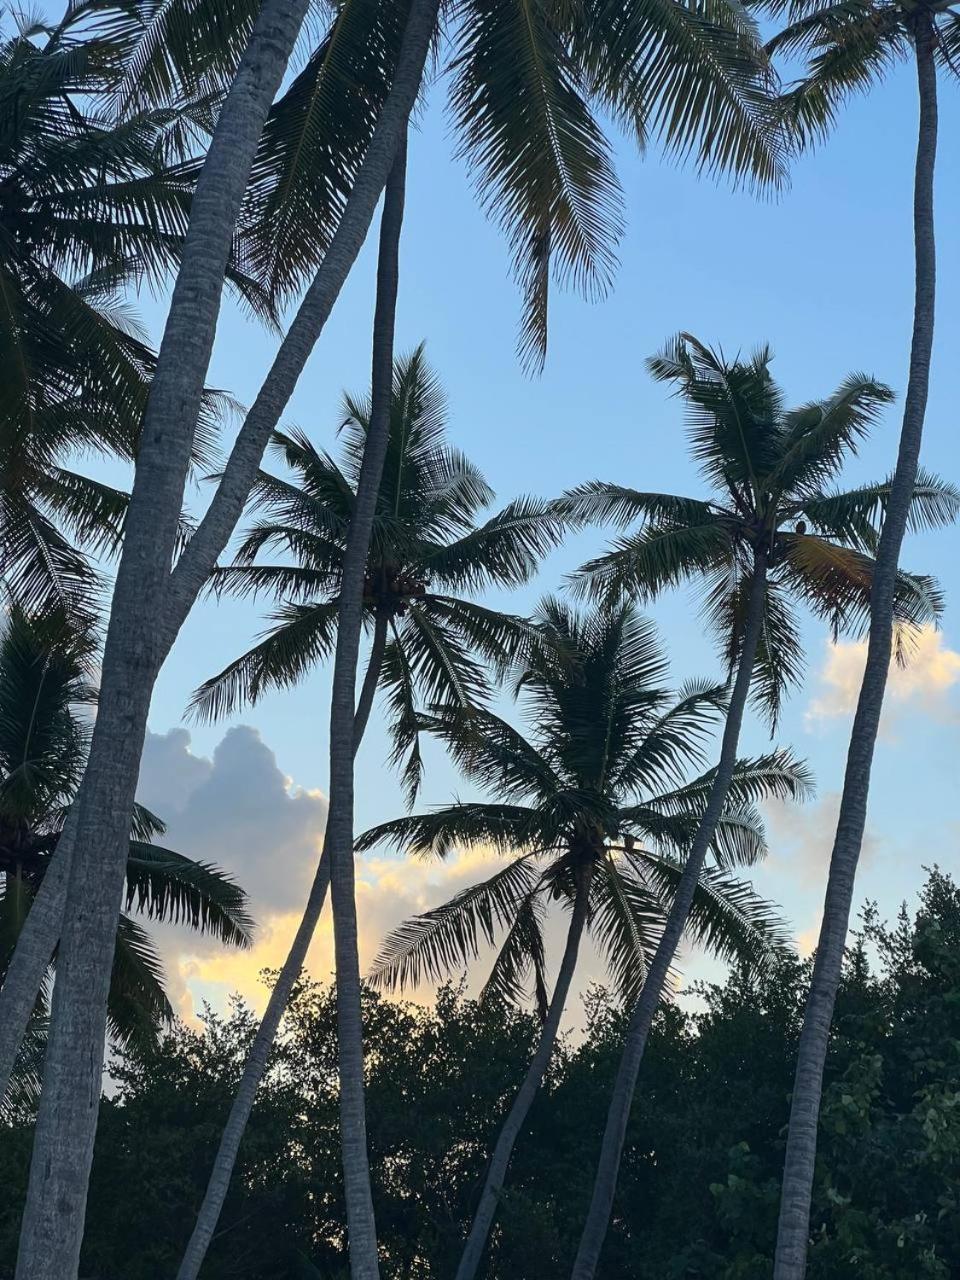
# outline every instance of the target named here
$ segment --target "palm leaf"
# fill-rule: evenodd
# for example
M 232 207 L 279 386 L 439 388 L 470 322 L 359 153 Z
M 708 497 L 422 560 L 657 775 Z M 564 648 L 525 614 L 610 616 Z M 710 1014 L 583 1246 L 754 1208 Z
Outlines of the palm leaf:
M 375 985 L 395 990 L 418 984 L 425 979 L 439 980 L 451 973 L 467 967 L 478 958 L 483 945 L 493 945 L 498 932 L 514 923 L 519 906 L 530 893 L 537 879 L 536 868 L 528 857 L 519 857 L 485 881 L 461 891 L 443 906 L 414 917 L 397 928 L 385 939 L 371 969 L 370 978 Z

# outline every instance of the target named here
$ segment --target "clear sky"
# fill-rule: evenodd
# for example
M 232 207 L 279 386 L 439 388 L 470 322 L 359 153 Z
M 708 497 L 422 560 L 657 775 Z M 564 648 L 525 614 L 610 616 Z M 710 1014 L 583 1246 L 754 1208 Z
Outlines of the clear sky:
M 401 350 L 423 341 L 448 393 L 450 438 L 483 468 L 501 503 L 522 492 L 551 495 L 590 477 L 613 479 L 646 489 L 696 494 L 703 490 L 685 448 L 680 405 L 646 375 L 643 360 L 681 327 L 731 353 L 767 340 L 776 352 L 774 371 L 792 403 L 827 395 L 849 370 L 869 371 L 902 393 L 906 372 L 912 301 L 911 187 L 915 128 L 914 84 L 908 67 L 870 98 L 852 103 L 832 141 L 794 167 L 791 189 L 776 202 L 734 192 L 619 144 L 618 158 L 629 214 L 615 290 L 605 302 L 590 305 L 571 295 L 555 295 L 548 362 L 542 377 L 526 377 L 514 357 L 519 305 L 502 237 L 481 215 L 453 147 L 439 86 L 412 142 L 398 328 Z M 328 671 L 320 671 L 294 694 L 273 695 L 229 724 L 182 729 L 190 690 L 247 646 L 263 624 L 257 604 L 205 601 L 196 608 L 157 684 L 142 782 L 144 797 L 171 819 L 171 843 L 232 869 L 250 888 L 264 927 L 259 946 L 242 960 L 172 941 L 168 955 L 182 1006 L 240 983 L 248 991 L 259 964 L 278 962 L 305 893 L 322 824 L 327 771 Z M 957 763 L 960 728 L 959 534 L 909 539 L 904 565 L 938 574 L 949 596 L 943 633 L 925 639 L 917 665 L 895 681 L 875 767 L 867 846 L 857 892 L 891 910 L 918 887 L 925 863 L 958 868 Z M 809 656 L 808 685 L 788 706 L 778 737 L 808 758 L 819 780 L 818 799 L 801 811 L 771 813 L 772 855 L 756 883 L 782 903 L 804 948 L 815 935 L 861 652 L 851 645 L 832 651 L 822 626 L 807 619 L 804 634 Z M 924 452 L 925 465 L 960 481 L 955 375 L 960 329 L 960 248 L 951 230 L 960 207 L 960 176 L 953 142 L 960 124 L 960 85 L 944 82 L 938 197 L 940 240 L 938 330 Z M 369 243 L 307 368 L 284 421 L 302 426 L 321 447 L 332 448 L 341 389 L 365 390 L 368 379 L 373 260 Z M 456 889 L 476 875 L 475 858 L 442 870 L 405 865 L 383 857 L 361 869 L 360 903 L 366 955 L 384 926 Z M 249 404 L 276 348 L 276 339 L 226 307 L 209 380 Z M 721 673 L 688 594 L 676 594 L 651 610 L 670 645 L 676 679 Z M 357 765 L 357 828 L 401 812 L 400 788 L 385 766 L 386 738 L 375 717 Z M 511 597 L 510 608 L 526 610 L 604 540 L 591 532 L 551 556 L 535 583 Z M 900 410 L 895 406 L 849 473 L 851 483 L 892 469 Z M 440 803 L 465 790 L 444 758 L 432 752 L 423 803 Z M 744 735 L 748 750 L 765 746 L 766 732 L 753 722 Z M 147 323 L 158 333 L 164 307 L 144 298 Z M 329 953 L 320 947 L 313 968 L 324 971 Z

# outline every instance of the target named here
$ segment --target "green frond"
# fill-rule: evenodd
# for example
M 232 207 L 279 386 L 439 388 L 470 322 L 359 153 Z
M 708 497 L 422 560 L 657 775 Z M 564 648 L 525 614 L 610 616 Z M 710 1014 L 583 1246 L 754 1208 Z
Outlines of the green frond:
M 690 942 L 709 951 L 720 959 L 745 965 L 752 969 L 764 969 L 792 947 L 790 933 L 776 906 L 758 896 L 750 884 L 720 870 L 704 867 L 695 892 L 686 932 Z M 680 861 L 665 855 L 644 855 L 645 871 L 666 904 L 672 900 L 680 881 L 684 865 Z
M 626 596 L 648 601 L 663 591 L 703 574 L 712 572 L 729 561 L 733 546 L 731 522 L 723 516 L 713 516 L 702 523 L 693 525 L 660 523 L 647 525 L 640 532 L 616 539 L 608 551 L 588 561 L 576 571 L 572 584 L 578 592 L 610 601 Z
M 243 262 L 277 300 L 289 300 L 318 269 L 337 225 L 375 127 L 390 84 L 405 21 L 405 6 L 379 0 L 344 0 L 329 7 L 330 25 L 314 52 L 271 109 L 254 162 L 239 226 L 240 251 Z
M 660 903 L 626 860 L 607 857 L 597 861 L 591 888 L 591 911 L 589 925 L 591 935 L 603 955 L 607 970 L 625 1007 L 632 1008 L 638 998 L 663 927 L 664 918 Z
M 108 1001 L 108 1024 L 112 1037 L 122 1045 L 133 1045 L 154 1040 L 163 1024 L 173 1021 L 174 1013 L 164 990 L 162 962 L 150 937 L 138 924 L 122 913 L 118 921 L 116 942 Z
M 518 910 L 537 882 L 537 870 L 531 859 L 521 856 L 486 880 L 462 891 L 443 906 L 414 917 L 397 928 L 385 939 L 370 972 L 370 980 L 377 986 L 393 990 L 419 985 L 425 979 L 438 981 L 452 973 L 466 968 L 478 958 L 484 945 L 493 946 L 498 933 L 514 923 Z
M 689 333 L 680 333 L 668 342 L 661 352 L 647 361 L 648 370 L 656 380 L 673 383 L 684 403 L 691 451 L 705 477 L 718 488 L 742 496 L 742 501 L 751 506 L 760 498 L 760 479 L 771 471 L 779 456 L 779 436 L 774 427 L 783 412 L 782 395 L 770 373 L 772 353 L 768 347 L 760 347 L 748 360 L 738 356 L 729 360 L 722 351 L 710 348 Z
M 884 481 L 860 486 L 854 490 L 825 494 L 814 494 L 797 503 L 797 514 L 810 522 L 818 533 L 826 537 L 843 541 L 869 554 L 876 554 L 882 520 L 885 515 L 892 485 L 892 477 Z M 956 521 L 960 512 L 960 489 L 923 468 L 919 468 L 908 514 L 908 528 L 913 532 L 947 527 Z
M 200 720 L 217 720 L 232 714 L 245 705 L 253 704 L 268 690 L 293 687 L 314 666 L 332 651 L 337 621 L 337 603 L 326 602 L 312 605 L 286 604 L 270 615 L 275 626 L 251 649 L 201 685 L 192 695 L 187 714 Z
M 589 524 L 611 523 L 618 527 L 624 527 L 642 522 L 676 527 L 708 524 L 718 512 L 712 504 L 701 500 L 665 494 L 638 491 L 625 486 L 598 481 L 589 481 L 569 490 L 552 503 L 552 508 L 559 518 L 574 528 Z
M 247 898 L 243 890 L 228 876 L 212 864 L 194 861 L 176 852 L 138 840 L 131 840 L 126 868 L 126 911 L 133 909 L 151 919 L 187 924 L 198 933 L 209 933 L 224 944 L 246 948 L 252 944 L 253 923 L 246 910 Z
M 781 95 L 778 106 L 780 115 L 796 146 L 808 147 L 825 137 L 835 123 L 840 110 L 853 94 L 866 92 L 905 58 L 909 47 L 899 4 L 876 4 L 867 0 L 850 0 L 846 2 L 819 7 L 790 24 L 767 44 L 771 54 L 807 55 L 806 74 Z
M 459 138 L 459 154 L 468 160 L 482 204 L 507 235 L 524 301 L 519 350 L 526 363 L 541 367 L 546 352 L 548 295 L 552 276 L 569 281 L 590 298 L 601 296 L 609 287 L 616 265 L 615 249 L 623 230 L 622 196 L 608 144 L 589 107 L 582 76 L 567 47 L 565 33 L 554 24 L 555 11 L 540 0 L 464 0 L 460 7 L 452 60 L 451 111 Z
M 629 794 L 639 792 L 654 793 L 661 788 L 678 786 L 691 766 L 702 766 L 706 746 L 726 710 L 727 696 L 725 687 L 703 682 L 691 682 L 681 692 L 676 702 L 647 729 L 637 750 L 625 758 L 611 781 L 614 787 Z
M 786 180 L 786 145 L 772 107 L 776 81 L 749 10 L 734 0 L 676 3 L 671 0 L 593 0 L 577 12 L 572 24 L 574 54 L 585 66 L 592 89 L 604 105 L 633 130 L 642 148 L 650 137 L 658 138 L 668 154 L 693 159 L 699 169 L 717 174 L 726 173 L 760 187 L 782 188 Z
M 772 491 L 801 494 L 817 490 L 839 470 L 845 458 L 856 453 L 859 442 L 877 425 L 884 410 L 896 398 L 890 388 L 862 372 L 849 375 L 829 400 L 809 403 L 784 415 L 783 453 L 766 478 L 766 486 Z
M 488 520 L 455 541 L 426 551 L 423 563 L 429 578 L 449 588 L 474 590 L 488 585 L 515 586 L 526 582 L 535 572 L 540 561 L 561 542 L 565 532 L 564 523 L 557 515 L 552 504 L 543 499 L 523 497 L 515 500 Z
M 545 906 L 538 892 L 541 886 L 538 881 L 516 909 L 515 917 L 499 950 L 489 976 L 481 992 L 480 1000 L 498 999 L 510 1004 L 521 1005 L 527 995 L 526 985 L 532 969 L 533 975 L 533 991 L 537 1012 L 541 1022 L 546 1018 L 549 1003 L 546 978 L 546 962 L 543 929 Z
M 394 842 L 406 852 L 420 856 L 428 855 L 444 858 L 459 846 L 478 847 L 488 845 L 501 852 L 511 852 L 543 846 L 543 817 L 537 810 L 518 805 L 479 803 L 458 803 L 423 814 L 403 817 L 373 827 L 358 838 L 355 845 L 357 851 L 364 851 L 384 842 Z

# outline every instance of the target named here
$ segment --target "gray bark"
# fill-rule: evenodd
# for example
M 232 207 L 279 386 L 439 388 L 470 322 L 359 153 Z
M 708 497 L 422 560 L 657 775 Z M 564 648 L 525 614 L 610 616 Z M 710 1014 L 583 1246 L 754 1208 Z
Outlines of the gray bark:
M 76 1276 L 98 1112 L 106 1022 L 106 1008 L 138 770 L 151 694 L 163 654 L 157 618 L 173 557 L 194 431 L 213 340 L 232 236 L 263 125 L 289 59 L 307 7 L 307 0 L 266 0 L 226 100 L 197 185 L 190 222 L 145 417 L 105 647 L 98 710 L 85 777 L 76 802 L 76 833 L 69 871 L 43 1085 L 16 1270 L 17 1280 L 69 1280 Z
M 287 957 L 280 971 L 250 1050 L 220 1142 L 201 1207 L 177 1274 L 177 1280 L 196 1280 L 214 1234 L 230 1183 L 241 1143 L 281 1020 L 300 975 L 323 908 L 329 883 L 329 861 L 325 842 L 303 915 Z M 387 617 L 378 615 L 366 674 L 354 721 L 353 750 L 355 755 L 365 731 L 381 669 L 387 633 Z
M 575 969 L 588 909 L 592 867 L 588 865 L 579 870 L 576 894 L 564 951 L 553 994 L 536 1051 L 502 1127 L 492 1154 L 480 1200 L 456 1274 L 456 1280 L 473 1280 L 481 1261 L 500 1197 L 512 1152 L 550 1062 Z
M 609 1108 L 591 1202 L 572 1272 L 572 1280 L 594 1280 L 612 1209 L 620 1164 L 636 1082 L 650 1030 L 670 968 L 683 935 L 709 847 L 723 811 L 735 767 L 739 738 L 763 623 L 766 587 L 766 555 L 762 550 L 755 553 L 755 566 L 748 600 L 742 647 L 723 733 L 717 771 L 697 833 L 694 837 L 667 920 L 638 1001 L 631 1016 Z
M 934 328 L 936 269 L 934 218 L 934 184 L 937 138 L 937 87 L 933 25 L 929 14 L 921 12 L 916 29 L 916 52 L 920 113 L 914 189 L 915 303 L 910 368 L 897 463 L 879 545 L 873 583 L 867 659 L 850 739 L 837 828 L 830 863 L 821 929 L 799 1047 L 788 1133 L 773 1280 L 802 1280 L 806 1272 L 809 1224 L 823 1074 L 837 989 L 840 979 L 857 868 L 865 825 L 871 769 L 892 650 L 894 592 L 898 561 L 917 473 L 928 392 Z
M 266 115 L 283 74 L 307 7 L 307 0 L 268 0 L 257 22 L 225 105 L 197 185 L 191 218 L 147 410 L 127 524 L 122 571 L 125 585 L 133 585 L 144 574 L 142 599 L 155 607 L 171 562 L 196 421 L 214 337 L 225 270 L 240 204 Z M 69 847 L 63 841 L 58 855 L 62 869 L 55 878 L 47 877 L 44 889 L 26 923 L 0 995 L 0 1086 L 8 1084 L 11 1055 L 15 1058 L 43 973 L 59 937 L 69 870 Z M 133 648 L 144 628 L 142 613 L 129 644 Z M 153 612 L 154 643 L 160 628 Z M 152 647 L 148 638 L 142 645 L 147 655 Z M 108 713 L 101 697 L 100 716 Z
M 330 777 L 326 840 L 329 859 L 335 945 L 341 1149 L 347 1216 L 351 1276 L 356 1280 L 379 1280 L 378 1250 L 366 1138 L 361 997 L 355 894 L 353 760 L 351 741 L 356 692 L 355 686 L 363 606 L 363 581 L 389 436 L 395 325 L 399 275 L 399 247 L 405 193 L 406 139 L 402 136 L 387 184 L 381 226 L 377 273 L 377 293 L 373 328 L 370 419 L 343 561 L 330 711 Z
M 170 578 L 162 609 L 156 596 L 146 598 L 143 613 L 151 619 L 160 662 L 165 657 L 203 585 L 231 535 L 270 434 L 278 422 L 307 357 L 326 320 L 366 234 L 393 159 L 397 140 L 417 97 L 430 38 L 436 23 L 438 0 L 413 0 L 392 86 L 340 224 L 326 256 L 279 351 L 260 395 L 246 418 L 230 456 L 223 481 L 194 538 Z M 30 912 L 0 995 L 0 1067 L 7 1072 L 0 1079 L 4 1087 L 10 1076 L 5 1063 L 15 1060 L 44 971 L 59 938 L 67 889 L 67 874 L 58 879 L 48 876 L 44 910 Z M 131 740 L 131 749 L 123 754 L 124 768 L 138 770 L 140 748 Z

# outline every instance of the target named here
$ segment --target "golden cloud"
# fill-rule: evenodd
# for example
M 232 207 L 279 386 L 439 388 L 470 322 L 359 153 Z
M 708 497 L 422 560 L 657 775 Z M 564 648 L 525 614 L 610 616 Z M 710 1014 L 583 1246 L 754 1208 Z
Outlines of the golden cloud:
M 960 683 L 960 654 L 945 646 L 943 634 L 928 625 L 919 632 L 905 668 L 891 662 L 886 699 L 886 713 L 888 721 L 891 713 L 911 709 L 941 720 L 956 720 L 959 712 L 949 696 L 953 688 Z M 867 654 L 867 641 L 828 644 L 826 658 L 819 675 L 820 690 L 808 707 L 806 717 L 808 725 L 854 714 L 859 693 Z

